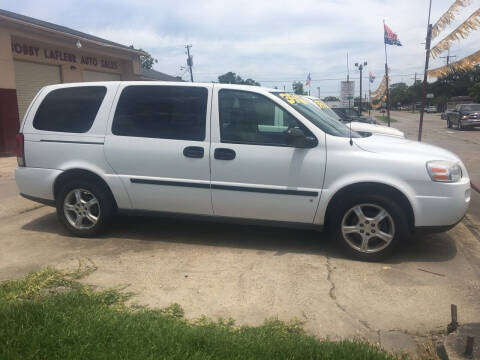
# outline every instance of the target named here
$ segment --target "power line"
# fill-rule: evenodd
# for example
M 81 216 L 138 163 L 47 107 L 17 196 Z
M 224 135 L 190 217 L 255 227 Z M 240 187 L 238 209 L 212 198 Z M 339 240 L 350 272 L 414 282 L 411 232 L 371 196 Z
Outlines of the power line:
M 271 82 L 285 82 L 298 81 L 298 77 L 297 79 L 289 79 L 269 80 L 258 80 L 256 81 L 266 83 Z M 333 81 L 344 80 L 345 78 L 343 77 L 341 78 L 312 78 L 311 81 Z M 389 74 L 389 77 L 401 77 L 412 76 L 416 74 L 414 73 L 410 73 L 412 74 Z M 350 77 L 351 80 L 358 80 L 361 78 L 359 77 Z M 417 73 L 417 75 L 421 75 L 424 73 Z

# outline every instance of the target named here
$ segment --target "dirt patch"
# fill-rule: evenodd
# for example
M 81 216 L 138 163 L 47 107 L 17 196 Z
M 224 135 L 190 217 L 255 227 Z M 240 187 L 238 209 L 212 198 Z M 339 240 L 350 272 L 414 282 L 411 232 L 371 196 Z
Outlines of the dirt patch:
M 14 171 L 17 166 L 16 157 L 0 157 L 0 180 L 14 179 Z

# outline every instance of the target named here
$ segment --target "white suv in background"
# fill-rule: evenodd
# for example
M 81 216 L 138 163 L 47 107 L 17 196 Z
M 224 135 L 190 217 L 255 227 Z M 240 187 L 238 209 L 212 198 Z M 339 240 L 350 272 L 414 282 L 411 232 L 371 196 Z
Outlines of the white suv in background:
M 16 170 L 16 181 L 22 195 L 30 199 L 56 206 L 59 219 L 71 232 L 79 236 L 96 236 L 117 212 L 149 212 L 260 221 L 328 229 L 349 253 L 360 259 L 376 260 L 391 252 L 402 239 L 420 230 L 441 231 L 452 227 L 463 218 L 470 200 L 470 183 L 466 168 L 457 156 L 441 148 L 400 138 L 375 135 L 362 137 L 328 116 L 307 98 L 260 87 L 217 84 L 150 82 L 98 82 L 47 86 L 40 91 L 28 109 L 17 137 L 19 166 Z
M 307 96 L 311 100 L 327 115 L 338 121 L 343 123 L 352 130 L 363 136 L 370 136 L 373 134 L 380 135 L 384 135 L 396 137 L 405 138 L 405 134 L 401 131 L 395 128 L 382 125 L 372 124 L 355 121 L 343 122 L 341 118 L 325 103 L 321 100 L 315 97 Z

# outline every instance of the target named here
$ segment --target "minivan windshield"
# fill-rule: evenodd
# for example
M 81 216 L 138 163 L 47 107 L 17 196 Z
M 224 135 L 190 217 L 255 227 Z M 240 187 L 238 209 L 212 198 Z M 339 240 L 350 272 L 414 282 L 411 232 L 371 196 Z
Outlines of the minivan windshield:
M 480 111 L 480 104 L 473 104 L 469 105 L 462 105 L 461 109 L 465 111 Z
M 276 96 L 292 107 L 316 126 L 326 133 L 334 136 L 343 137 L 361 137 L 360 135 L 352 131 L 346 126 L 344 124 L 328 115 L 308 98 L 300 95 L 290 93 L 278 92 L 272 92 L 272 94 Z
M 342 121 L 342 120 L 335 111 L 332 110 L 327 104 L 322 101 L 318 99 L 311 99 L 311 101 L 315 103 L 322 111 L 332 118 L 338 121 Z

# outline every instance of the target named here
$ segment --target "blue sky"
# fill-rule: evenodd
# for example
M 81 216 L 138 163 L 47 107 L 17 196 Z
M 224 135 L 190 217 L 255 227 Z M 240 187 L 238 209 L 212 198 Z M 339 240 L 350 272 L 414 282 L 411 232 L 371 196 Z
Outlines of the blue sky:
M 346 54 L 349 53 L 351 78 L 357 78 L 356 89 L 358 93 L 358 73 L 353 64 L 362 61 L 368 62 L 364 76 L 366 88 L 368 72 L 372 71 L 378 77 L 371 89 L 376 89 L 384 71 L 384 53 L 382 19 L 397 33 L 404 47 L 387 46 L 392 82 L 413 82 L 413 72 L 423 72 L 425 55 L 423 43 L 426 31 L 428 0 L 360 0 L 235 0 L 172 1 L 128 0 L 84 0 L 80 1 L 58 0 L 0 0 L 0 8 L 63 25 L 127 45 L 145 49 L 158 59 L 155 69 L 173 75 L 182 75 L 186 60 L 184 44 L 191 44 L 194 58 L 194 76 L 196 81 L 215 81 L 220 74 L 233 71 L 245 78 L 253 78 L 266 86 L 290 89 L 294 80 L 304 81 L 310 71 L 312 79 L 312 96 L 320 86 L 321 96 L 338 95 L 340 79 L 345 78 L 347 70 Z M 458 59 L 479 50 L 480 30 L 453 45 L 451 52 Z M 433 43 L 444 37 L 480 6 L 480 0 L 472 0 L 470 6 L 462 10 L 455 23 L 448 27 Z M 447 9 L 454 0 L 433 0 L 432 23 Z M 437 59 L 431 62 L 431 68 L 442 65 L 445 59 Z M 186 72 L 183 78 L 188 79 Z

